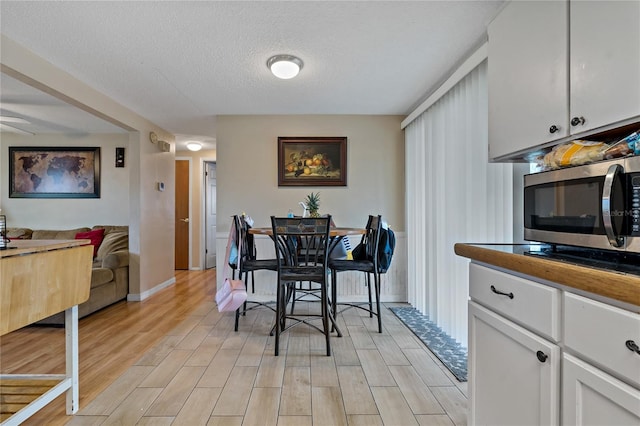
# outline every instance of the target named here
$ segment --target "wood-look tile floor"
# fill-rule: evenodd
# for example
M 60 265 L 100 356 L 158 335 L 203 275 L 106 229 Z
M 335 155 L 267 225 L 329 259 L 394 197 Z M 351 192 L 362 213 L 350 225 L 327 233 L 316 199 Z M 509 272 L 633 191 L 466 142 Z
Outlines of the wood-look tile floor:
M 167 332 L 156 339 L 150 349 L 123 363 L 94 396 L 82 398 L 83 374 L 81 349 L 81 408 L 77 415 L 66 418 L 69 425 L 316 425 L 466 425 L 467 383 L 460 383 L 414 335 L 385 306 L 383 314 L 383 333 L 377 333 L 377 322 L 361 310 L 351 309 L 340 314 L 338 322 L 344 337 L 331 336 L 332 356 L 326 357 L 323 334 L 305 325 L 295 327 L 281 335 L 280 357 L 274 356 L 274 338 L 269 336 L 274 312 L 264 308 L 254 310 L 241 318 L 239 332 L 233 332 L 234 316 L 230 313 L 218 313 L 210 289 L 205 298 L 183 314 L 183 319 Z M 178 273 L 176 286 L 189 285 L 189 274 L 208 276 L 209 285 L 215 286 L 215 271 Z M 318 303 L 296 303 L 296 309 L 315 309 Z M 161 292 L 144 302 L 152 312 L 154 298 L 162 299 Z

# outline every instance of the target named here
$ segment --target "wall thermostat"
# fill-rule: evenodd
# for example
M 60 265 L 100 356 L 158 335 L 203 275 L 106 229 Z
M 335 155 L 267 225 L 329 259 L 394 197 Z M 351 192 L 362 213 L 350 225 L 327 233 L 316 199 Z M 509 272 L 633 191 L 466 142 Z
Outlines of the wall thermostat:
M 164 182 L 157 182 L 157 190 L 161 192 L 163 192 L 165 188 L 165 186 Z

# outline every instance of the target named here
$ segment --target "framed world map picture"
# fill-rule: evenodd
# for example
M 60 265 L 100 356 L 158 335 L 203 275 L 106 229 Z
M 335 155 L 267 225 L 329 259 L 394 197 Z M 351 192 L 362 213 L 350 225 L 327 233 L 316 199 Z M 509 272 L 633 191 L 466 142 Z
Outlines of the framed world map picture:
M 100 198 L 100 147 L 9 147 L 9 198 Z

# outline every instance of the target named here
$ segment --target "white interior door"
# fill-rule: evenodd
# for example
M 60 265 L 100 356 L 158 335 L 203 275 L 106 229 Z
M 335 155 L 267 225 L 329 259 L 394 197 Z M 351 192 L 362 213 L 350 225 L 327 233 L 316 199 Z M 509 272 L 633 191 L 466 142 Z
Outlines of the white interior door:
M 205 239 L 205 268 L 208 269 L 216 267 L 216 186 L 216 163 L 212 162 L 205 162 Z

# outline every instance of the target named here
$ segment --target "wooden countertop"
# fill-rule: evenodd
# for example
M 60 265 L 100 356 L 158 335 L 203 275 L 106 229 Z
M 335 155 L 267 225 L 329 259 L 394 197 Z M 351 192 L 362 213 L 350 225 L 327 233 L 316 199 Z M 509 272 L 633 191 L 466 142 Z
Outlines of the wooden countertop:
M 640 275 L 583 266 L 577 264 L 527 255 L 523 253 L 530 245 L 488 244 L 470 244 L 458 243 L 453 247 L 456 254 L 476 261 L 510 270 L 570 287 L 634 305 L 640 306 Z
M 88 240 L 23 240 L 10 242 L 10 246 L 17 248 L 2 250 L 0 261 L 0 336 L 84 302 L 89 299 L 91 279 L 93 247 Z
M 59 249 L 85 245 L 92 243 L 87 239 L 77 239 L 75 240 L 14 240 L 9 243 L 7 250 L 0 250 L 0 258 L 9 257 L 26 254 Z

